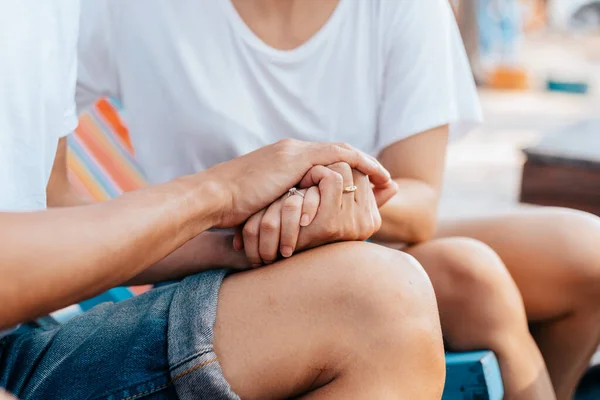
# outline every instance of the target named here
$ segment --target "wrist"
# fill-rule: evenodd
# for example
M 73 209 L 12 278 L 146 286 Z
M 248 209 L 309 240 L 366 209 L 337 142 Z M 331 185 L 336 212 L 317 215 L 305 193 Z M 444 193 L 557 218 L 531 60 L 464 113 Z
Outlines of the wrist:
M 223 210 L 227 200 L 227 194 L 222 184 L 215 180 L 207 170 L 199 173 L 182 177 L 177 179 L 184 187 L 184 194 L 183 198 L 184 202 L 192 229 L 192 235 L 196 236 L 205 231 L 218 225 L 222 219 Z
M 237 269 L 245 269 L 251 266 L 250 265 L 244 252 L 242 251 L 236 251 L 233 246 L 233 234 L 226 232 L 215 232 L 214 234 L 216 238 L 215 249 L 214 253 L 216 257 L 214 261 L 216 266 Z

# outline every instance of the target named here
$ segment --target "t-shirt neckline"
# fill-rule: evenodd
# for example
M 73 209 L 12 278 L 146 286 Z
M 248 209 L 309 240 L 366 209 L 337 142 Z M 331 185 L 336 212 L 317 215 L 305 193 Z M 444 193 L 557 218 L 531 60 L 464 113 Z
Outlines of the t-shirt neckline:
M 339 0 L 337 6 L 323 26 L 305 42 L 296 48 L 288 50 L 277 49 L 271 46 L 266 43 L 252 31 L 240 15 L 231 0 L 221 0 L 220 2 L 233 27 L 248 44 L 264 53 L 281 61 L 287 61 L 292 62 L 302 58 L 313 51 L 327 36 L 340 22 L 343 16 L 344 9 L 346 8 L 348 1 L 344 0 Z

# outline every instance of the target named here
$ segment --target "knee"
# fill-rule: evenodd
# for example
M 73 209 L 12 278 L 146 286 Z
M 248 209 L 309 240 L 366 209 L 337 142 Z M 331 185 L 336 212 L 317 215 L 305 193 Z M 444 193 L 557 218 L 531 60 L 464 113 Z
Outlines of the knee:
M 482 297 L 486 295 L 501 296 L 516 303 L 521 304 L 520 295 L 506 267 L 494 250 L 482 242 L 473 239 L 458 237 L 438 240 L 432 251 L 432 262 L 436 262 L 435 269 L 436 281 L 444 284 L 443 292 L 451 292 L 456 295 L 462 294 L 464 298 Z
M 490 346 L 494 339 L 504 340 L 510 335 L 520 336 L 527 333 L 527 320 L 522 297 L 515 283 L 504 264 L 494 250 L 482 242 L 467 238 L 450 238 L 439 240 L 434 249 L 430 262 L 435 263 L 431 276 L 435 275 L 434 284 L 440 307 L 444 332 L 451 344 L 459 348 L 465 339 L 471 346 L 474 340 L 482 345 Z
M 577 295 L 587 303 L 594 301 L 596 305 L 600 305 L 600 218 L 588 213 L 575 210 L 557 208 L 546 210 L 546 220 L 552 221 L 551 225 L 556 228 L 553 233 L 552 247 L 557 253 L 554 257 L 562 264 L 565 274 L 563 283 L 570 283 L 573 294 Z
M 336 296 L 342 302 L 352 302 L 364 310 L 364 318 L 374 318 L 381 317 L 389 321 L 390 314 L 400 314 L 408 316 L 415 314 L 424 318 L 437 319 L 437 305 L 432 285 L 427 274 L 415 258 L 405 253 L 369 243 L 353 242 L 338 245 L 338 251 L 344 254 L 345 262 L 333 264 L 327 273 L 334 287 L 329 289 L 332 296 Z
M 330 267 L 328 274 L 331 284 L 328 289 L 328 302 L 342 308 L 339 315 L 352 315 L 348 319 L 361 334 L 361 338 L 390 356 L 407 357 L 407 346 L 420 349 L 421 354 L 428 354 L 429 369 L 437 367 L 443 377 L 444 359 L 442 338 L 436 299 L 431 282 L 420 264 L 411 255 L 373 244 L 353 242 L 338 245 L 338 252 L 345 254 L 343 262 Z

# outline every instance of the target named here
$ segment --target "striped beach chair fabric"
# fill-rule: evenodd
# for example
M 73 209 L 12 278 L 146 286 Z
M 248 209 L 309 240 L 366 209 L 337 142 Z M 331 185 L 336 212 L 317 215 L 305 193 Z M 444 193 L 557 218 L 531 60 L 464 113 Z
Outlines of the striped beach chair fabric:
M 80 193 L 98 201 L 103 201 L 111 199 L 125 192 L 139 189 L 147 184 L 141 169 L 134 159 L 134 153 L 125 125 L 118 112 L 118 104 L 107 99 L 102 99 L 88 112 L 82 115 L 76 132 L 68 138 L 68 158 L 69 178 L 72 184 Z
M 141 188 L 147 184 L 141 169 L 135 160 L 134 153 L 125 123 L 121 117 L 119 104 L 109 99 L 101 99 L 91 109 L 80 116 L 79 125 L 75 132 L 68 137 L 67 159 L 69 179 L 74 188 L 82 195 L 99 202 L 109 200 L 123 193 Z M 103 302 L 118 302 L 147 291 L 151 286 L 142 286 L 129 288 L 121 287 L 112 289 L 101 295 L 56 312 L 51 315 L 55 320 L 62 322 Z

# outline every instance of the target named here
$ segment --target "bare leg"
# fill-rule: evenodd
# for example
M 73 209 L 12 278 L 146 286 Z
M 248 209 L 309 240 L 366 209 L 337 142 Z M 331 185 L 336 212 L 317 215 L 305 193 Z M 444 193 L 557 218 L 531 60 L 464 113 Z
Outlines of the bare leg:
M 452 222 L 442 224 L 438 233 L 439 237 L 456 236 L 467 236 L 480 240 L 493 248 L 506 265 L 521 293 L 534 336 L 543 355 L 559 400 L 570 399 L 579 380 L 600 340 L 600 219 L 592 215 L 570 210 L 551 208 L 541 208 L 491 218 Z
M 412 257 L 371 244 L 354 242 L 325 246 L 267 267 L 234 275 L 226 279 L 221 289 L 215 331 L 215 349 L 226 377 L 235 392 L 245 399 L 284 398 L 304 395 L 308 398 L 421 399 L 439 399 L 443 388 L 445 368 L 437 308 L 431 284 L 419 265 Z
M 544 361 L 536 344 L 529 332 L 523 301 L 515 284 L 500 259 L 489 247 L 472 239 L 460 238 L 434 240 L 408 250 L 422 263 L 432 281 L 439 304 L 442 327 L 445 339 L 453 351 L 464 351 L 482 349 L 492 349 L 498 357 L 505 386 L 506 399 L 548 400 L 555 397 Z

